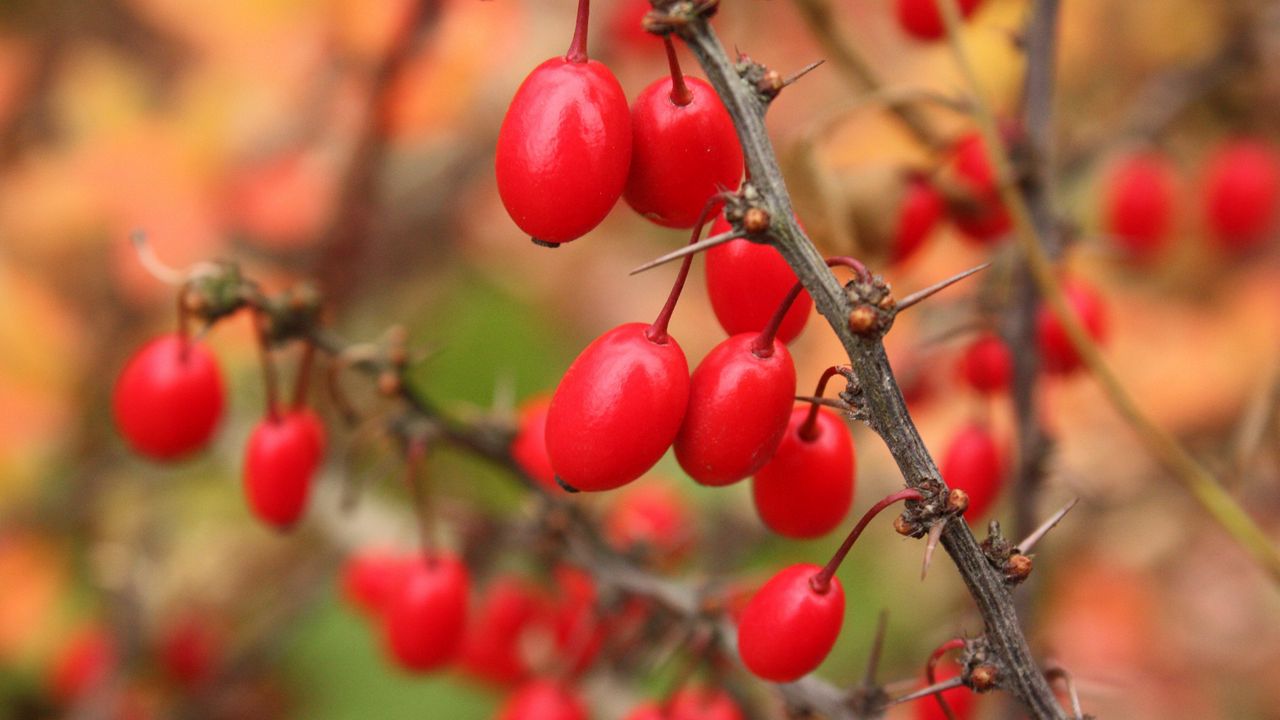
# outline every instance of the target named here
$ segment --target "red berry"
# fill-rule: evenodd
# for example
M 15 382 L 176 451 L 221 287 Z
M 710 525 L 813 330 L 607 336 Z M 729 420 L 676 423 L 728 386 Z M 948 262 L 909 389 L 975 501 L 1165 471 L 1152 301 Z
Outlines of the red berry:
M 545 243 L 562 243 L 576 239 L 598 226 L 616 203 L 626 184 L 631 155 L 631 120 L 626 98 L 618 81 L 606 66 L 592 59 L 579 62 L 557 56 L 542 63 L 526 77 L 510 103 L 497 140 L 495 161 L 498 192 L 512 220 L 526 233 Z
M 173 681 L 188 689 L 198 688 L 211 679 L 216 671 L 222 655 L 221 636 L 207 619 L 196 615 L 189 615 L 175 621 L 163 630 L 158 653 L 163 670 Z
M 997 335 L 986 333 L 975 340 L 967 347 L 960 360 L 960 373 L 965 382 L 978 392 L 989 395 L 1004 391 L 1009 385 L 1013 370 L 1013 358 L 1006 344 Z
M 113 395 L 113 408 L 116 424 L 121 434 L 136 452 L 156 460 L 171 460 L 180 458 L 206 446 L 221 419 L 224 402 L 223 382 L 216 359 L 204 345 L 173 334 L 156 338 L 141 348 L 131 357 L 118 378 Z
M 633 487 L 619 496 L 609 510 L 604 520 L 604 533 L 609 542 L 622 552 L 640 552 L 654 555 L 658 560 L 669 563 L 677 561 L 690 547 L 693 523 L 684 500 L 680 493 L 663 484 L 645 483 Z
M 1046 372 L 1062 375 L 1068 374 L 1082 367 L 1083 363 L 1059 319 L 1048 306 L 1042 305 L 1037 314 L 1037 341 L 1042 367 Z M 1064 283 L 1063 289 L 1068 304 L 1093 340 L 1100 342 L 1105 339 L 1107 327 L 1103 300 L 1093 287 L 1078 280 L 1071 280 Z
M 588 716 L 587 710 L 582 701 L 563 684 L 549 680 L 538 679 L 526 683 L 507 699 L 498 714 L 498 720 L 587 720 Z
M 256 425 L 248 441 L 244 474 L 245 491 L 252 511 L 263 521 L 282 529 L 293 526 L 305 509 L 313 477 L 322 459 L 326 442 L 322 423 L 310 409 L 303 408 L 276 415 L 269 415 Z
M 755 506 L 764 524 L 774 532 L 787 537 L 800 539 L 820 537 L 838 526 L 847 514 L 854 496 L 855 454 L 849 427 L 835 413 L 819 407 L 812 429 L 804 429 L 811 409 L 806 405 L 793 408 L 788 427 L 773 458 L 754 475 L 752 486 Z
M 527 583 L 515 577 L 503 576 L 491 582 L 472 618 L 462 645 L 460 664 L 462 669 L 476 678 L 500 685 L 513 684 L 524 680 L 531 670 L 522 656 L 520 642 L 523 632 L 543 611 L 543 600 L 537 591 Z
M 739 238 L 706 251 L 706 279 L 708 292 L 714 312 L 722 327 L 730 335 L 759 331 L 766 325 L 783 299 L 798 280 L 791 268 L 774 247 Z M 806 290 L 798 296 L 777 331 L 777 338 L 788 343 L 801 333 L 812 308 L 812 300 Z M 718 235 L 731 231 L 729 223 L 721 216 L 713 224 L 709 234 Z
M 606 637 L 612 631 L 602 620 L 597 609 L 597 591 L 595 581 L 589 574 L 575 567 L 562 565 L 555 568 L 554 574 L 557 590 L 557 598 L 551 614 L 551 625 L 557 650 L 564 656 L 563 660 L 569 672 L 580 673 L 590 666 L 603 647 Z
M 1211 235 L 1224 250 L 1238 252 L 1254 248 L 1267 238 L 1275 226 L 1277 200 L 1280 193 L 1280 171 L 1274 151 L 1260 140 L 1239 139 L 1227 143 L 1218 148 L 1207 162 L 1203 191 L 1204 208 Z
M 941 194 L 922 177 L 913 177 L 907 183 L 901 201 L 898 220 L 892 241 L 889 259 L 891 263 L 902 263 L 919 250 L 945 211 L 945 201 Z
M 393 550 L 381 548 L 369 548 L 352 555 L 345 560 L 341 572 L 341 585 L 344 599 L 360 611 L 372 617 L 380 615 L 385 609 L 392 592 L 404 578 L 416 560 Z
M 896 13 L 900 25 L 907 33 L 921 40 L 937 40 L 946 35 L 946 28 L 941 11 L 937 5 L 937 0 L 896 0 Z M 957 4 L 963 18 L 970 17 L 983 0 L 959 0 Z
M 965 237 L 984 244 L 989 243 L 1008 233 L 1012 226 L 1012 221 L 999 196 L 996 172 L 988 160 L 982 136 L 976 132 L 965 135 L 954 144 L 952 151 L 952 167 L 956 180 L 970 195 L 969 203 L 965 208 L 958 209 L 953 220 Z
M 1134 154 L 1123 159 L 1113 167 L 1106 182 L 1103 212 L 1103 221 L 1106 232 L 1134 259 L 1149 259 L 1166 246 L 1172 225 L 1176 190 L 1176 179 L 1173 167 L 1163 155 L 1152 152 Z
M 657 702 L 649 701 L 641 704 L 632 709 L 625 717 L 624 720 L 670 720 L 669 716 L 663 710 Z
M 752 598 L 742 612 L 738 630 L 739 651 L 747 668 L 760 678 L 776 682 L 791 682 L 813 671 L 826 657 L 834 645 L 842 625 L 845 609 L 844 592 L 838 579 L 833 577 L 825 593 L 818 593 L 809 582 L 822 568 L 812 564 L 797 564 L 785 568 L 770 579 Z
M 435 556 L 418 558 L 409 565 L 401 582 L 390 592 L 384 617 L 384 627 L 387 646 L 393 660 L 404 669 L 414 672 L 428 672 L 451 662 L 458 653 L 466 626 L 469 582 L 467 568 L 455 556 L 442 554 Z
M 650 340 L 646 334 L 651 326 L 642 322 L 621 325 L 596 339 L 574 361 L 557 387 L 547 414 L 546 447 L 557 476 L 573 488 L 586 491 L 610 490 L 635 480 L 651 468 L 669 448 L 680 427 L 689 397 L 689 372 L 683 351 L 670 335 L 661 343 Z
M 551 401 L 550 396 L 540 395 L 529 400 L 521 407 L 517 423 L 517 433 L 511 445 L 510 452 L 515 461 L 526 474 L 551 492 L 563 493 L 563 489 L 556 483 L 555 476 L 547 450 L 546 441 L 546 428 L 547 416 Z
M 971 424 L 961 428 L 951 440 L 943 457 L 940 470 L 944 481 L 951 488 L 959 488 L 969 495 L 969 505 L 964 514 L 967 520 L 978 520 L 983 518 L 1001 492 L 1004 481 L 1003 464 L 1000 451 L 994 438 L 984 426 Z
M 114 638 L 103 628 L 95 626 L 81 629 L 62 648 L 53 660 L 48 681 L 49 691 L 56 701 L 63 704 L 71 704 L 84 697 L 105 681 L 117 664 L 118 658 Z
M 668 76 L 652 83 L 636 99 L 632 107 L 633 152 L 624 198 L 635 211 L 660 225 L 676 228 L 692 228 L 710 197 L 721 190 L 736 190 L 743 171 L 743 155 L 731 119 L 713 88 L 701 79 L 689 77 L 683 80 L 689 92 L 689 101 L 681 105 L 672 99 L 673 79 Z
M 976 708 L 976 695 L 966 687 L 961 686 L 941 693 L 957 720 L 968 720 L 974 715 Z M 930 696 L 913 702 L 915 713 L 915 720 L 949 720 L 942 710 L 934 697 Z M 939 683 L 957 675 L 956 670 L 937 672 L 935 678 Z
M 744 720 L 744 716 L 740 708 L 730 695 L 722 689 L 703 687 L 684 687 L 672 696 L 668 705 L 666 720 Z
M 717 345 L 698 366 L 691 377 L 688 407 L 674 444 L 675 455 L 681 466 L 694 480 L 704 485 L 721 486 L 742 480 L 760 469 L 772 456 L 782 438 L 795 397 L 796 377 L 794 365 L 785 345 L 776 338 L 771 339 L 771 350 L 760 351 L 757 347 L 761 333 L 736 334 Z

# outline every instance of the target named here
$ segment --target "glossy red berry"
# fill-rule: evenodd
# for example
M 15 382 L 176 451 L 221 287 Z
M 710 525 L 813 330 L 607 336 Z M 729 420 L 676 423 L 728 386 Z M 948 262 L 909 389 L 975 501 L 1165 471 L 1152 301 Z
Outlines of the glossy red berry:
M 632 107 L 633 152 L 624 198 L 636 212 L 662 226 L 677 228 L 692 228 L 711 196 L 722 190 L 736 190 L 743 171 L 743 155 L 732 121 L 715 91 L 706 81 L 691 77 L 682 79 L 688 93 L 687 102 L 679 103 L 673 97 L 673 79 L 667 76 L 651 84 L 637 97 Z
M 469 574 L 462 562 L 452 555 L 442 554 L 418 558 L 408 567 L 402 580 L 391 592 L 384 617 L 385 640 L 392 659 L 401 667 L 412 672 L 426 672 L 437 669 L 453 661 L 460 649 L 467 618 Z
M 341 569 L 341 586 L 343 598 L 358 610 L 372 617 L 380 615 L 385 609 L 392 592 L 406 576 L 415 559 L 394 550 L 377 547 L 364 549 L 346 558 Z
M 1218 148 L 1208 160 L 1203 186 L 1204 209 L 1211 236 L 1222 249 L 1237 252 L 1252 249 L 1268 238 L 1275 227 L 1277 203 L 1280 198 L 1280 170 L 1274 150 L 1259 140 L 1239 139 L 1227 143 Z
M 945 36 L 946 28 L 941 11 L 937 4 L 938 0 L 896 0 L 896 15 L 901 28 L 912 36 L 922 40 L 937 40 Z M 963 18 L 971 17 L 983 0 L 958 0 L 958 7 Z
M 702 361 L 692 375 L 687 412 L 674 442 L 675 455 L 681 466 L 694 480 L 705 485 L 722 486 L 744 479 L 760 469 L 772 456 L 782 438 L 795 396 L 796 378 L 794 365 L 785 345 L 774 337 L 763 351 L 758 347 L 761 333 L 738 334 L 721 342 Z
M 681 494 L 667 485 L 645 481 L 630 488 L 618 497 L 608 511 L 604 519 L 604 533 L 611 545 L 622 552 L 635 552 L 653 557 L 661 562 L 668 563 L 677 561 L 688 551 L 692 538 L 693 520 Z
M 543 679 L 529 681 L 510 696 L 499 711 L 498 720 L 587 720 L 589 714 L 584 704 L 571 690 L 561 683 Z
M 585 491 L 611 490 L 639 478 L 661 458 L 677 435 L 688 402 L 690 384 L 687 361 L 677 342 L 668 335 L 659 343 L 648 338 L 649 324 L 631 323 L 619 326 L 596 339 L 573 362 L 555 391 L 547 417 L 546 446 L 554 471 L 568 486 Z
M 161 666 L 167 676 L 179 685 L 188 689 L 198 688 L 212 679 L 222 658 L 222 637 L 208 619 L 195 615 L 189 615 L 176 620 L 165 628 L 160 638 L 158 653 Z
M 1163 155 L 1153 152 L 1145 152 L 1131 155 L 1121 160 L 1112 168 L 1106 181 L 1102 212 L 1105 231 L 1130 258 L 1141 260 L 1150 259 L 1167 245 L 1173 222 L 1177 185 L 1175 170 Z
M 944 481 L 949 487 L 962 489 L 969 495 L 969 505 L 964 514 L 968 521 L 981 520 L 998 498 L 1004 483 L 1004 473 L 1002 455 L 995 439 L 986 427 L 976 424 L 970 424 L 961 428 L 952 438 L 944 454 L 940 469 Z
M 985 333 L 972 342 L 965 350 L 960 359 L 959 368 L 962 379 L 972 388 L 982 394 L 994 394 L 1004 391 L 1009 385 L 1013 371 L 1013 358 L 1007 346 L 1001 338 L 992 333 Z
M 598 612 L 597 603 L 598 595 L 595 581 L 589 574 L 573 566 L 562 565 L 555 568 L 554 574 L 556 589 L 556 596 L 550 616 L 553 639 L 562 661 L 570 673 L 579 673 L 585 671 L 597 657 L 611 631 Z
M 729 694 L 722 689 L 708 687 L 692 686 L 683 688 L 673 694 L 668 704 L 666 720 L 745 720 L 741 709 Z
M 174 460 L 206 447 L 222 416 L 224 401 L 223 381 L 216 359 L 204 345 L 173 334 L 159 337 L 146 344 L 131 357 L 118 378 L 113 393 L 113 409 L 116 425 L 123 437 L 136 452 L 156 460 Z
M 300 517 L 305 509 L 314 475 L 322 460 L 326 443 L 323 425 L 312 411 L 303 408 L 265 417 L 255 426 L 247 445 L 244 475 L 244 485 L 250 508 L 261 520 L 281 529 L 291 527 Z
M 823 569 L 814 564 L 795 564 L 784 569 L 772 577 L 751 599 L 743 609 L 738 628 L 739 651 L 747 668 L 758 677 L 775 682 L 791 682 L 813 671 L 827 657 L 837 638 L 843 622 L 845 603 L 843 589 L 838 579 L 832 577 L 826 592 L 820 593 L 811 586 L 811 579 Z
M 811 427 L 805 427 L 811 411 L 808 405 L 792 409 L 788 427 L 772 459 L 755 474 L 752 485 L 754 503 L 760 518 L 769 529 L 783 536 L 800 539 L 820 537 L 837 527 L 847 514 L 854 496 L 855 454 L 851 435 L 846 424 L 833 412 L 820 407 Z
M 1048 306 L 1042 305 L 1037 314 L 1037 341 L 1042 367 L 1047 373 L 1063 375 L 1071 373 L 1082 367 L 1083 362 L 1058 318 Z M 1093 287 L 1078 280 L 1070 280 L 1064 283 L 1063 288 L 1067 302 L 1092 339 L 1097 342 L 1104 341 L 1107 333 L 1105 305 L 1102 298 Z
M 913 256 L 922 246 L 945 212 L 945 201 L 941 194 L 922 177 L 913 177 L 906 183 L 898 213 L 898 218 L 891 244 L 889 259 L 891 263 L 901 263 Z
M 59 652 L 53 660 L 48 681 L 49 692 L 57 702 L 65 704 L 74 703 L 96 689 L 101 683 L 105 682 L 117 663 L 118 657 L 115 641 L 103 627 L 93 626 L 78 631 Z
M 525 473 L 549 491 L 559 493 L 565 492 L 556 482 L 555 475 L 546 447 L 546 422 L 551 400 L 550 396 L 540 395 L 528 400 L 520 409 L 517 424 L 517 433 L 510 448 L 511 456 Z
M 798 280 L 790 267 L 774 247 L 739 238 L 706 251 L 706 279 L 708 292 L 714 312 L 722 327 L 730 335 L 759 331 L 766 325 L 781 302 Z M 777 331 L 777 338 L 788 344 L 802 331 L 812 309 L 812 298 L 803 291 L 796 299 Z M 721 216 L 713 224 L 709 234 L 718 235 L 731 231 L 729 223 Z
M 489 584 L 479 605 L 473 613 L 462 646 L 460 657 L 460 667 L 473 677 L 495 684 L 506 685 L 520 682 L 529 675 L 530 669 L 521 653 L 521 639 L 525 630 L 540 617 L 545 609 L 542 596 L 529 583 L 512 576 L 504 576 L 496 579 Z
M 957 208 L 952 220 L 966 238 L 985 244 L 995 241 L 1009 232 L 1012 227 L 1012 221 L 999 196 L 996 172 L 988 160 L 982 135 L 976 132 L 965 135 L 953 145 L 951 167 L 956 181 L 970 195 L 965 205 Z
M 585 14 L 581 13 L 574 44 L 566 56 L 549 59 L 533 70 L 525 79 L 511 101 L 498 135 L 495 162 L 498 191 L 510 217 L 525 233 L 544 243 L 563 243 L 578 238 L 597 226 L 615 205 L 626 185 L 632 150 L 631 117 L 624 92 L 611 70 L 597 61 L 587 59 L 585 48 Z

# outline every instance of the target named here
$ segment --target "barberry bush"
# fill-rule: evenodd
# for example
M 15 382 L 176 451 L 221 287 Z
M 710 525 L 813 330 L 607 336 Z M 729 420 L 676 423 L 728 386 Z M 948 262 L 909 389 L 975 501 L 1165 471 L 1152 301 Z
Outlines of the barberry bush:
M 500 720 L 732 720 L 742 718 L 1269 718 L 1280 700 L 1278 432 L 1280 138 L 1274 133 L 1276 12 L 1262 2 L 1109 3 L 1102 0 L 427 0 L 182 4 L 169 0 L 106 0 L 100 3 L 18 2 L 0 12 L 0 473 L 0 705 L 10 718 L 496 718 Z

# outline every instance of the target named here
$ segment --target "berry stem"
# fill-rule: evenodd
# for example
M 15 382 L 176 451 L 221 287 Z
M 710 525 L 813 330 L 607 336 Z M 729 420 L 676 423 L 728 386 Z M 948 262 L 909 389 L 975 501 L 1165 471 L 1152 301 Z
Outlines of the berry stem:
M 958 638 L 954 638 L 943 643 L 934 650 L 929 657 L 926 664 L 926 681 L 928 685 L 936 685 L 936 666 L 943 655 L 952 650 L 964 648 L 964 641 Z M 958 720 L 946 701 L 941 692 L 933 695 L 945 717 L 949 720 Z
M 278 377 L 271 352 L 266 317 L 263 312 L 254 308 L 253 319 L 263 373 L 268 419 L 273 423 L 278 422 L 279 418 L 278 385 Z
M 777 331 L 791 306 L 803 289 L 803 284 L 797 281 L 780 303 L 774 314 L 751 346 L 752 353 L 759 358 L 767 358 L 773 355 L 773 341 Z M 871 275 L 861 262 L 851 257 L 838 256 L 826 259 L 828 267 L 834 267 L 841 266 L 853 269 L 860 279 L 866 279 Z
M 291 403 L 291 407 L 296 410 L 304 406 L 308 394 L 314 361 L 315 347 L 313 343 L 308 340 L 304 340 L 303 354 L 300 360 Z
M 420 547 L 429 565 L 434 565 L 437 559 L 429 495 L 426 491 L 420 478 L 426 454 L 426 442 L 421 436 L 408 439 L 405 452 L 406 462 L 405 480 L 411 494 L 419 532 Z
M 666 302 L 656 319 L 645 332 L 646 338 L 653 343 L 661 345 L 666 343 L 668 336 L 668 328 L 670 320 L 687 279 L 694 255 L 690 254 L 684 257 L 679 273 Z M 704 226 L 708 220 L 709 216 L 722 200 L 721 194 L 717 194 L 708 199 L 693 227 L 689 244 L 696 244 Z
M 190 282 L 181 285 L 177 297 L 178 327 L 178 335 L 181 342 L 179 354 L 180 361 L 185 363 L 189 355 L 189 348 L 191 344 L 190 321 L 190 313 L 188 309 L 187 297 L 190 290 Z
M 819 437 L 818 429 L 816 421 L 819 409 L 819 403 L 812 403 L 805 420 L 798 430 L 799 437 L 806 442 L 812 442 Z M 834 375 L 841 374 L 843 366 L 836 365 L 825 369 L 816 386 L 814 395 L 818 398 L 822 398 L 827 384 Z
M 584 63 L 588 61 L 587 46 L 589 11 L 589 0 L 579 0 L 574 32 L 570 45 L 565 57 L 567 61 L 575 63 Z
M 670 35 L 664 35 L 663 40 L 665 47 L 672 80 L 672 89 L 669 96 L 672 103 L 680 107 L 686 106 L 692 102 L 693 95 L 685 81 L 673 42 Z
M 825 594 L 829 589 L 832 578 L 858 538 L 872 519 L 887 507 L 901 500 L 920 500 L 924 497 L 918 490 L 911 488 L 905 488 L 889 495 L 877 502 L 865 513 L 827 564 L 816 574 L 810 580 L 811 589 L 818 594 Z

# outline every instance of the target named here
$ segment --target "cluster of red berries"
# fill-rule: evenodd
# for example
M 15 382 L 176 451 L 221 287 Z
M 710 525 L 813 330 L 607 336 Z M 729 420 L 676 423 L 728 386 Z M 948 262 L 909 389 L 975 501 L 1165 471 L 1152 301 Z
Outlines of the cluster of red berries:
M 743 156 L 730 117 L 712 87 L 703 80 L 682 75 L 671 40 L 666 40 L 672 75 L 653 82 L 639 94 L 629 109 L 622 86 L 607 66 L 586 56 L 588 3 L 582 2 L 573 39 L 566 56 L 547 59 L 527 76 L 511 101 L 499 133 L 495 159 L 497 188 L 511 219 L 538 243 L 552 246 L 575 240 L 599 225 L 621 196 L 638 213 L 664 227 L 691 228 L 709 199 L 716 193 L 737 188 L 743 171 Z
M 217 360 L 207 347 L 182 332 L 158 337 L 135 352 L 119 375 L 113 394 L 113 408 L 117 429 L 137 453 L 157 461 L 178 461 L 207 446 L 219 426 L 224 408 L 224 385 Z M 279 408 L 274 400 L 269 400 L 267 415 L 255 425 L 247 444 L 244 467 L 244 487 L 248 504 L 257 517 L 276 528 L 287 529 L 297 522 L 305 509 L 314 476 L 325 455 L 326 435 L 323 423 L 299 398 L 287 409 Z
M 896 0 L 895 14 L 901 28 L 912 37 L 926 41 L 936 41 L 946 35 L 946 26 L 937 0 Z M 975 13 L 983 0 L 958 0 L 957 5 L 962 18 L 966 19 Z
M 1208 155 L 1201 174 L 1199 202 L 1204 230 L 1216 248 L 1227 253 L 1239 254 L 1254 250 L 1271 237 L 1276 229 L 1277 209 L 1280 205 L 1280 163 L 1274 150 L 1263 141 L 1242 137 L 1222 143 Z M 1156 151 L 1149 150 L 1130 154 L 1118 160 L 1111 169 L 1104 185 L 1101 213 L 1103 228 L 1110 238 L 1130 259 L 1141 262 L 1153 261 L 1169 246 L 1175 226 L 1181 186 L 1177 169 L 1168 157 Z

